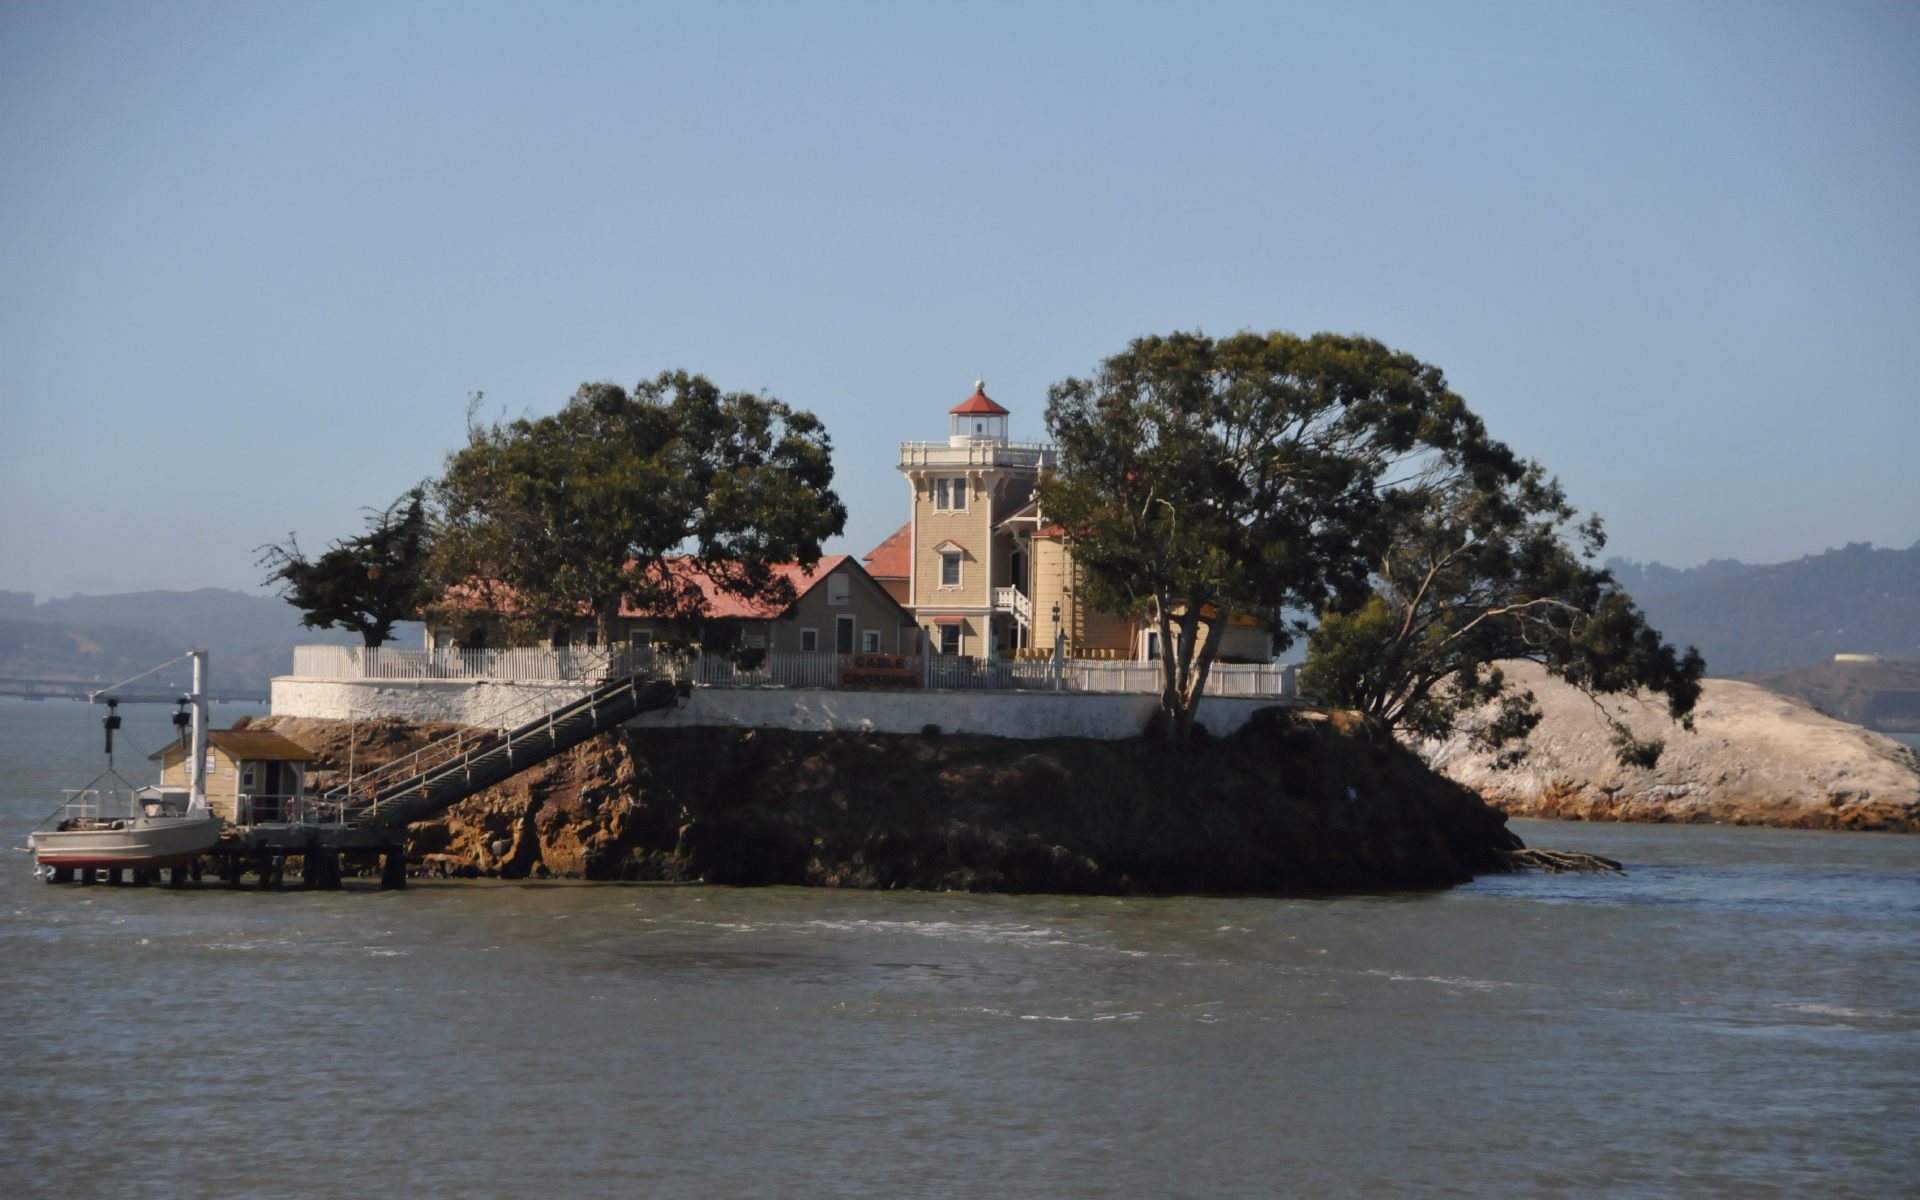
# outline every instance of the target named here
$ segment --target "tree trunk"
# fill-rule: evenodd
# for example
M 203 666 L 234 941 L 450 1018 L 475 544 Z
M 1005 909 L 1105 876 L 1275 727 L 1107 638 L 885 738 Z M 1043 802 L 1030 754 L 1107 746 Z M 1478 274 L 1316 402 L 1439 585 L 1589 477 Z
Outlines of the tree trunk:
M 1175 641 L 1172 635 L 1171 607 L 1165 594 L 1156 592 L 1156 623 L 1158 627 L 1162 684 L 1161 705 L 1162 736 L 1169 744 L 1177 740 L 1177 715 L 1179 708 L 1179 689 L 1177 671 Z
M 613 644 L 613 634 L 619 615 L 620 599 L 616 596 L 612 601 L 602 607 L 596 614 L 596 628 L 598 643 L 601 648 L 610 651 Z
M 1210 669 L 1221 643 L 1227 623 L 1227 611 L 1220 605 L 1212 619 L 1206 621 L 1206 633 L 1190 671 L 1177 720 L 1177 740 L 1181 745 L 1189 742 Z M 1194 619 L 1200 619 L 1197 612 Z
M 1163 595 L 1155 597 L 1162 652 L 1162 685 L 1160 721 L 1163 739 L 1170 744 L 1188 743 L 1212 663 L 1217 654 L 1227 621 L 1225 605 L 1215 604 L 1216 615 L 1210 619 L 1202 617 L 1203 605 L 1189 600 L 1176 622 L 1168 599 Z M 1172 633 L 1176 623 L 1179 630 L 1177 638 Z M 1204 624 L 1204 636 L 1195 637 Z

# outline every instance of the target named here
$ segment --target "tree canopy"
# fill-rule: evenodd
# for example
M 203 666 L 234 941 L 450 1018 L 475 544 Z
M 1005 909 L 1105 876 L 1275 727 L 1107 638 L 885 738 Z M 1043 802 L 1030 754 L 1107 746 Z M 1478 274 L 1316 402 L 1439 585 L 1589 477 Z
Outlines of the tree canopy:
M 1060 452 L 1059 469 L 1043 478 L 1037 492 L 1048 518 L 1067 529 L 1093 604 L 1112 611 L 1146 614 L 1159 626 L 1162 654 L 1162 710 L 1169 739 L 1185 740 L 1227 624 L 1235 616 L 1251 616 L 1267 626 L 1283 649 L 1299 632 L 1280 618 L 1283 607 L 1315 611 L 1365 596 L 1380 508 L 1408 465 L 1421 455 L 1450 452 L 1473 473 L 1499 469 L 1503 453 L 1437 368 L 1361 336 L 1242 333 L 1218 340 L 1198 333 L 1141 337 L 1102 364 L 1091 379 L 1070 378 L 1051 387 L 1045 420 Z
M 270 568 L 266 586 L 278 585 L 288 600 L 306 613 L 301 623 L 308 628 L 340 627 L 359 633 L 367 647 L 377 647 L 390 639 L 396 623 L 416 618 L 429 593 L 427 579 L 433 536 L 423 488 L 414 488 L 368 519 L 364 536 L 335 541 L 316 560 L 305 557 L 292 533 L 287 544 L 262 547 L 260 565 Z
M 668 556 L 685 553 L 727 593 L 779 603 L 791 600 L 791 586 L 769 568 L 782 561 L 817 562 L 824 540 L 842 532 L 847 512 L 831 487 L 830 439 L 818 418 L 765 395 L 722 391 L 704 377 L 676 370 L 639 384 L 631 392 L 611 383 L 584 384 L 554 416 L 470 426 L 467 444 L 450 455 L 435 492 L 443 524 L 436 569 L 450 595 L 538 625 L 562 627 L 583 616 L 594 619 L 604 639 L 623 602 L 657 615 L 698 618 L 706 608 L 692 572 L 668 570 Z
M 1312 634 L 1303 685 L 1330 704 L 1359 711 L 1429 739 L 1462 730 L 1490 749 L 1524 737 L 1541 719 L 1532 694 L 1511 689 L 1496 663 L 1518 659 L 1533 660 L 1589 695 L 1649 690 L 1666 694 L 1670 716 L 1689 725 L 1705 664 L 1691 647 L 1683 655 L 1664 642 L 1606 571 L 1589 564 L 1605 542 L 1597 516 L 1578 524 L 1560 486 L 1535 463 L 1510 462 L 1475 476 L 1444 455 L 1381 509 L 1370 593 L 1360 603 L 1325 610 Z M 1596 708 L 1614 730 L 1614 743 L 1622 763 L 1651 766 L 1658 760 L 1664 742 L 1640 740 L 1596 699 Z

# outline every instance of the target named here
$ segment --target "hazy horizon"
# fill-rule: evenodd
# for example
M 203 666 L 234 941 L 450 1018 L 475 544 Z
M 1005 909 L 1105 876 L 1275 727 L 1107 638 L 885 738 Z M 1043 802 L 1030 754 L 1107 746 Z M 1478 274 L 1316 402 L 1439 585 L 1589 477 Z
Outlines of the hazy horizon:
M 1683 568 L 1718 559 L 1779 563 L 1858 541 L 1902 549 L 1920 537 L 1920 400 L 1904 351 L 1920 321 L 1920 9 L 1886 4 L 1780 6 L 979 7 L 962 10 L 405 4 L 376 8 L 75 3 L 0 7 L 0 527 L 0 589 L 58 596 L 211 586 L 261 593 L 254 548 L 292 532 L 316 548 L 433 471 L 462 437 L 469 393 L 485 392 L 484 417 L 552 412 L 584 380 L 634 381 L 679 366 L 816 411 L 831 430 L 849 528 L 829 550 L 863 555 L 907 518 L 896 444 L 944 435 L 944 414 L 983 375 L 1021 437 L 1039 437 L 1046 385 L 1090 368 L 1138 334 L 1182 329 L 1364 332 L 1440 366 L 1494 433 L 1562 478 L 1574 503 L 1605 518 L 1611 555 Z

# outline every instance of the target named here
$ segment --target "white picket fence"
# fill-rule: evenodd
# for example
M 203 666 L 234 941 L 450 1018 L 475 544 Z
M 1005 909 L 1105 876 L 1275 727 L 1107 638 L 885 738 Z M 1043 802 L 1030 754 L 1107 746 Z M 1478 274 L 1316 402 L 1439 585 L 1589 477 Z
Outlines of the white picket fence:
M 718 655 L 697 655 L 673 672 L 677 678 L 688 678 L 697 686 L 736 688 L 794 687 L 827 688 L 836 687 L 840 656 L 832 653 L 771 653 L 753 670 L 741 670 L 726 658 Z
M 927 670 L 928 687 L 962 690 L 1005 690 L 1153 694 L 1162 690 L 1159 662 L 1069 660 L 1057 668 L 1051 662 L 989 662 L 969 658 L 936 657 Z M 1250 664 L 1216 664 L 1210 669 L 1205 694 L 1220 696 L 1297 696 L 1297 667 Z
M 644 649 L 540 648 L 414 651 L 341 646 L 297 646 L 294 655 L 294 675 L 304 677 L 409 680 L 492 680 L 530 682 L 596 680 L 649 670 L 699 686 L 723 688 L 832 688 L 838 686 L 839 671 L 859 657 L 822 653 L 773 653 L 749 671 L 720 655 L 669 656 Z M 936 656 L 928 663 L 917 657 L 903 660 L 922 686 L 932 689 L 1152 694 L 1161 690 L 1160 663 L 1069 660 L 1058 667 L 1049 662 L 995 662 L 959 656 Z M 1215 663 L 1210 672 L 1205 694 L 1217 696 L 1298 696 L 1297 666 Z

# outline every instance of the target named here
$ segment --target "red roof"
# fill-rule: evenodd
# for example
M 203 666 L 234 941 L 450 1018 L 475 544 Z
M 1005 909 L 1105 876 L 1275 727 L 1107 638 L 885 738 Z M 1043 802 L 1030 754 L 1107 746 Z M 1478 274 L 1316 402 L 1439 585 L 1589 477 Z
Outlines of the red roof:
M 869 574 L 877 579 L 910 579 L 912 522 L 908 522 L 891 535 L 872 551 L 863 557 Z
M 723 588 L 707 573 L 698 569 L 690 557 L 674 556 L 665 559 L 665 569 L 681 582 L 695 584 L 703 596 L 706 617 L 762 620 L 778 618 L 785 610 L 768 603 L 752 600 Z M 513 592 L 502 585 L 467 584 L 447 588 L 439 607 L 451 611 L 484 611 L 490 608 L 511 614 L 516 608 Z M 797 601 L 840 565 L 853 562 L 849 555 L 824 555 L 810 572 L 793 562 L 770 564 L 772 575 L 789 580 Z M 619 617 L 664 619 L 660 613 L 641 610 L 629 602 L 623 601 Z M 582 609 L 580 616 L 591 615 Z
M 667 566 L 677 577 L 696 584 L 704 597 L 707 617 L 764 620 L 778 618 L 785 609 L 744 597 L 723 589 L 709 575 L 696 569 L 691 559 L 676 557 L 667 559 Z M 842 563 L 850 561 L 849 555 L 822 556 L 810 573 L 797 563 L 773 564 L 770 569 L 775 576 L 786 578 L 793 587 L 796 598 L 803 596 Z M 635 610 L 631 605 L 623 604 L 620 615 L 624 617 L 651 617 L 657 614 Z
M 986 414 L 991 415 L 1006 415 L 1010 412 L 985 395 L 983 382 L 978 382 L 974 393 L 959 405 L 950 410 L 951 414 L 964 415 Z

